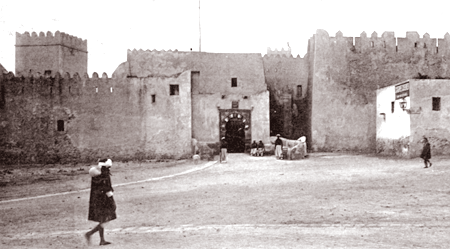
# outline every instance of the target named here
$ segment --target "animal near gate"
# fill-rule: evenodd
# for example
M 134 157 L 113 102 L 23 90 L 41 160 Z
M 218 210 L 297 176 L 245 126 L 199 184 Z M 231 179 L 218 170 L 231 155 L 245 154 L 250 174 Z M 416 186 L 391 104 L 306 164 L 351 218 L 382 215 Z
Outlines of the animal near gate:
M 220 134 L 220 138 L 225 137 L 228 144 L 228 152 L 233 153 L 242 153 L 246 151 L 246 148 L 248 148 L 251 142 L 251 110 L 235 109 L 219 109 L 220 120 L 219 124 Z

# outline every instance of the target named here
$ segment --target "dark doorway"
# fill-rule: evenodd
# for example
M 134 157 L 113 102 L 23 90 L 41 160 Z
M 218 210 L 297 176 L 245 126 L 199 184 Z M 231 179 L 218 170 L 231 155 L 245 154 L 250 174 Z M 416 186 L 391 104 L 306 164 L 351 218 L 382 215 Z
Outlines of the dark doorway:
M 220 139 L 225 136 L 228 146 L 228 152 L 233 153 L 245 153 L 250 146 L 251 140 L 251 110 L 245 109 L 220 109 L 219 112 L 220 123 L 219 124 Z
M 245 123 L 243 123 L 241 119 L 237 119 L 235 120 L 230 120 L 230 121 L 226 123 L 226 131 L 225 136 L 226 140 L 228 143 L 228 152 L 231 153 L 241 153 L 245 152 Z

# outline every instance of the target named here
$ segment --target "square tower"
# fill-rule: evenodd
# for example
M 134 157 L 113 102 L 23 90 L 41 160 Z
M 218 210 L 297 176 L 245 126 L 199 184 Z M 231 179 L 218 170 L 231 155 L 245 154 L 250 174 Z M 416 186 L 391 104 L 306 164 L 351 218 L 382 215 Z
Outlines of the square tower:
M 31 36 L 27 31 L 23 34 L 16 33 L 15 73 L 27 75 L 30 70 L 43 74 L 49 71 L 53 74 L 57 72 L 61 74 L 68 72 L 71 76 L 75 73 L 82 75 L 87 72 L 87 40 L 83 40 L 79 38 L 57 31 L 54 36 L 51 32 L 47 32 L 47 36 L 41 31 L 38 37 L 34 31 Z

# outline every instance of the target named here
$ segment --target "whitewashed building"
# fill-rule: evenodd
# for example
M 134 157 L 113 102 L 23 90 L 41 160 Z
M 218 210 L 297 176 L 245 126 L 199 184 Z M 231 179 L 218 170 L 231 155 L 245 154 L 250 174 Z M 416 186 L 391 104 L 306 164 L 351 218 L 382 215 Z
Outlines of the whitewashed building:
M 432 147 L 432 155 L 445 154 L 450 154 L 450 80 L 446 79 L 413 79 L 402 82 L 386 87 L 377 90 L 377 152 L 383 154 L 411 157 L 419 156 L 423 145 L 420 142 L 425 135 L 428 138 Z

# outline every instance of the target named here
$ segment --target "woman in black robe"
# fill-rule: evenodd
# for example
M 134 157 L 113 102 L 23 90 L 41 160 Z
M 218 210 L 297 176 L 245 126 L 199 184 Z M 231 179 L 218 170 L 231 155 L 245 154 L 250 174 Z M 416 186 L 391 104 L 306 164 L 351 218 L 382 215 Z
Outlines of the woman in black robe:
M 109 159 L 103 159 L 99 161 L 98 166 L 92 167 L 88 173 L 92 176 L 88 220 L 99 222 L 99 224 L 90 231 L 84 234 L 88 244 L 90 244 L 90 239 L 91 235 L 98 231 L 100 236 L 100 245 L 107 245 L 112 243 L 105 241 L 104 236 L 104 227 L 107 222 L 116 219 L 116 207 L 113 195 L 113 189 L 111 183 L 110 172 L 110 168 L 113 162 Z
M 428 168 L 432 166 L 432 163 L 430 162 L 431 156 L 431 152 L 430 145 L 427 138 L 425 136 L 422 141 L 424 145 L 420 156 L 424 161 L 425 167 L 423 168 Z

